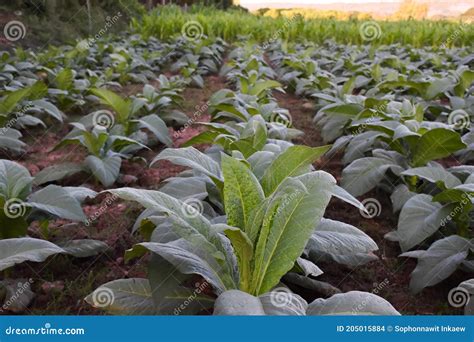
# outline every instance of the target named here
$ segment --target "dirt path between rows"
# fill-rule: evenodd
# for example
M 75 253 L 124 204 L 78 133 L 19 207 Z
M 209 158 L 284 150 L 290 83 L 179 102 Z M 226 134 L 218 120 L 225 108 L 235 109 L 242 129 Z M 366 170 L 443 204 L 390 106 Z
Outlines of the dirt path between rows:
M 358 199 L 375 198 L 382 204 L 380 214 L 372 219 L 368 219 L 361 216 L 359 210 L 337 199 L 332 200 L 325 213 L 325 217 L 347 223 L 361 229 L 373 239 L 379 247 L 377 254 L 379 259 L 368 264 L 352 269 L 333 263 L 324 263 L 318 264 L 325 273 L 316 280 L 325 281 L 345 292 L 355 290 L 371 292 L 384 298 L 403 314 L 462 314 L 462 310 L 451 307 L 447 301 L 449 290 L 455 287 L 462 281 L 466 279 L 466 275 L 460 271 L 438 285 L 434 287 L 426 288 L 422 293 L 415 295 L 409 293 L 409 275 L 417 264 L 411 259 L 397 257 L 401 252 L 397 244 L 384 239 L 384 235 L 397 228 L 398 213 L 393 215 L 388 195 L 382 192 L 373 191 Z M 291 93 L 274 92 L 274 96 L 277 100 L 280 106 L 289 110 L 293 120 L 293 126 L 306 134 L 298 139 L 294 142 L 314 147 L 324 145 L 319 131 L 312 121 L 316 112 L 314 105 L 310 100 L 298 97 Z M 339 181 L 343 166 L 341 160 L 343 154 L 337 154 L 331 158 L 323 158 L 315 164 L 316 168 L 329 172 Z
M 83 207 L 88 218 L 98 212 L 102 213 L 89 226 L 79 223 L 71 223 L 64 220 L 56 220 L 50 223 L 49 240 L 54 241 L 91 238 L 106 242 L 111 247 L 108 251 L 96 257 L 81 259 L 57 255 L 40 264 L 32 263 L 25 263 L 15 266 L 14 278 L 34 278 L 32 289 L 37 296 L 24 314 L 74 315 L 101 314 L 100 310 L 94 309 L 82 299 L 101 285 L 113 280 L 132 277 L 145 278 L 147 274 L 147 258 L 137 260 L 130 263 L 124 263 L 124 252 L 142 239 L 139 234 L 132 235 L 130 229 L 138 215 L 144 209 L 133 203 L 116 200 L 107 202 L 107 195 L 101 195 L 87 202 Z M 124 161 L 121 170 L 123 176 L 114 187 L 129 186 L 137 188 L 158 189 L 163 180 L 176 175 L 184 169 L 163 160 L 152 167 L 148 167 L 149 163 L 165 146 L 159 145 L 139 155 L 147 161 Z M 58 130 L 49 132 L 36 142 L 33 135 L 27 138 L 32 139 L 29 149 L 18 161 L 29 169 L 34 174 L 47 166 L 69 161 L 80 162 L 85 154 L 80 148 L 76 150 L 64 149 L 52 152 L 52 148 L 68 133 L 70 127 L 66 124 Z M 225 79 L 218 76 L 207 76 L 204 89 L 186 88 L 183 93 L 184 103 L 178 109 L 185 113 L 194 121 L 209 121 L 206 104 L 211 95 L 218 90 L 225 87 Z M 178 147 L 203 129 L 194 125 L 177 133 L 170 127 L 170 134 L 173 140 L 173 147 Z M 87 174 L 75 177 L 59 182 L 63 185 L 77 186 L 84 185 L 98 191 L 105 190 Z M 127 95 L 141 91 L 143 85 L 130 85 L 121 90 L 123 94 Z M 39 238 L 42 234 L 38 224 L 30 225 L 29 235 Z

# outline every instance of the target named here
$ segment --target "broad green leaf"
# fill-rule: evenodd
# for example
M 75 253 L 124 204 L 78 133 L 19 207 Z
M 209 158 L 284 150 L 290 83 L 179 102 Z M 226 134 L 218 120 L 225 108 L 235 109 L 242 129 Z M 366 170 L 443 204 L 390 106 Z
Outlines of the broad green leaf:
M 358 266 L 377 259 L 377 256 L 373 253 L 378 250 L 378 246 L 369 236 L 359 229 L 349 224 L 341 222 L 323 218 L 316 227 L 306 247 L 306 253 L 309 257 L 309 259 L 315 262 L 322 261 L 335 261 L 338 263 L 353 267 Z
M 0 240 L 0 272 L 12 266 L 26 261 L 41 262 L 47 259 L 49 256 L 60 253 L 64 253 L 64 250 L 51 242 L 39 239 L 29 238 L 15 238 L 11 239 L 6 239 Z
M 232 281 L 230 275 L 223 270 L 219 268 L 217 263 L 211 264 L 208 262 L 209 258 L 204 259 L 198 255 L 193 253 L 183 241 L 178 240 L 170 243 L 154 243 L 156 242 L 141 243 L 134 246 L 134 250 L 144 248 L 159 255 L 173 265 L 180 272 L 184 274 L 196 274 L 201 276 L 212 285 L 214 292 L 218 294 L 236 286 Z M 133 253 L 139 253 L 137 251 Z
M 228 241 L 224 241 L 222 236 L 218 234 L 207 219 L 188 204 L 161 192 L 157 191 L 128 188 L 121 188 L 108 191 L 124 200 L 132 200 L 142 204 L 145 208 L 154 209 L 168 215 L 174 232 L 184 240 L 192 245 L 191 252 L 195 252 L 200 251 L 200 256 L 205 259 L 208 264 L 218 264 L 215 268 L 219 267 L 221 272 L 224 277 L 231 276 L 233 280 L 226 280 L 227 283 L 236 282 L 237 274 L 235 258 L 230 248 L 227 247 Z
M 279 155 L 270 165 L 266 170 L 261 180 L 262 188 L 267 196 L 275 191 L 280 184 L 288 177 L 297 176 L 310 171 L 310 166 L 331 148 L 329 145 L 314 148 L 300 145 L 296 145 L 290 147 L 284 152 Z
M 91 171 L 96 178 L 106 187 L 112 186 L 118 177 L 120 172 L 121 162 L 121 158 L 118 156 L 112 156 L 101 159 L 93 155 L 89 155 L 85 160 L 85 164 Z
M 413 293 L 418 293 L 424 288 L 437 284 L 451 275 L 466 258 L 471 244 L 469 240 L 456 235 L 453 235 L 437 241 L 432 244 L 428 250 L 424 251 L 422 250 L 403 253 L 399 256 L 417 258 L 418 262 L 416 268 L 411 274 L 410 289 Z
M 252 212 L 256 207 L 262 203 L 265 197 L 262 189 L 258 181 L 251 171 L 244 163 L 222 153 L 222 160 L 221 165 L 224 178 L 224 202 L 227 218 L 227 222 L 230 226 L 234 226 L 239 228 L 246 232 L 248 231 L 249 219 Z
M 440 204 L 432 201 L 432 196 L 424 194 L 417 194 L 408 200 L 403 207 L 400 213 L 398 224 L 397 233 L 402 251 L 406 251 L 417 245 L 437 231 L 440 227 L 443 221 L 450 213 L 452 209 L 450 206 L 443 206 Z
M 106 311 L 111 314 L 118 315 L 154 315 L 158 314 L 158 308 L 156 308 L 152 298 L 152 292 L 148 279 L 133 278 L 129 279 L 121 279 L 112 281 L 102 285 L 84 299 L 92 306 Z
M 16 90 L 7 94 L 0 102 L 0 113 L 5 114 L 7 115 L 12 113 L 21 101 L 22 101 L 28 97 L 31 93 L 31 91 L 32 87 L 27 87 L 25 88 Z
M 160 160 L 168 160 L 175 164 L 191 168 L 201 172 L 211 177 L 222 181 L 221 169 L 219 164 L 211 158 L 193 147 L 189 147 L 185 148 L 168 148 L 161 152 L 158 156 L 154 158 L 150 165 L 152 165 Z
M 453 81 L 448 78 L 444 78 L 440 79 L 436 79 L 433 81 L 431 83 L 426 90 L 426 91 L 425 95 L 426 99 L 432 99 L 441 94 L 453 88 L 454 86 Z
M 54 118 L 61 122 L 63 122 L 63 113 L 53 104 L 52 103 L 42 99 L 38 100 L 35 100 L 30 102 L 31 105 L 38 108 L 42 109 L 45 112 L 50 115 Z
M 304 274 L 304 276 L 311 276 L 316 277 L 321 275 L 324 273 L 316 264 L 309 260 L 305 259 L 301 257 L 297 259 L 295 266 L 295 270 Z
M 0 193 L 6 200 L 16 198 L 20 199 L 24 199 L 29 194 L 31 190 L 31 186 L 33 179 L 30 174 L 28 170 L 23 166 L 15 162 L 7 160 L 0 160 Z
M 400 211 L 401 209 L 409 199 L 415 195 L 417 194 L 415 193 L 410 191 L 408 187 L 404 184 L 401 184 L 396 187 L 395 188 L 390 196 L 394 213 Z
M 72 70 L 67 68 L 60 70 L 60 72 L 56 75 L 54 82 L 60 90 L 68 90 L 72 88 L 73 86 L 74 75 Z
M 40 185 L 45 183 L 57 181 L 67 177 L 71 176 L 84 170 L 84 166 L 82 164 L 72 163 L 65 163 L 61 164 L 58 164 L 47 167 L 43 169 L 35 175 L 33 182 L 36 185 Z
M 16 154 L 19 154 L 24 151 L 26 144 L 20 140 L 22 136 L 21 132 L 11 128 L 1 128 L 0 130 L 2 134 L 0 136 L 0 147 L 5 149 L 11 151 Z
M 467 184 L 462 184 L 450 189 L 445 190 L 433 196 L 433 201 L 443 203 L 453 203 L 457 202 L 460 204 L 468 205 L 470 201 L 473 204 L 474 188 L 474 183 L 469 183 Z
M 407 176 L 416 176 L 420 178 L 424 179 L 430 182 L 435 183 L 442 182 L 447 188 L 451 188 L 461 184 L 461 181 L 443 168 L 441 167 L 420 167 L 416 168 L 408 169 L 400 174 Z
M 273 80 L 261 80 L 263 81 L 258 81 L 255 85 L 250 87 L 249 92 L 250 95 L 259 96 L 265 91 L 269 89 L 272 89 L 280 87 L 282 85 L 278 82 Z
M 214 310 L 214 315 L 229 316 L 251 316 L 255 315 L 260 316 L 268 315 L 273 316 L 303 316 L 306 312 L 307 304 L 305 300 L 298 295 L 293 293 L 288 288 L 278 288 L 275 290 L 257 297 L 253 296 L 245 292 L 237 290 L 230 290 L 223 293 L 216 299 Z
M 198 144 L 210 144 L 214 143 L 215 139 L 220 135 L 218 132 L 210 131 L 205 131 L 193 137 L 181 145 L 183 147 L 187 147 L 194 146 Z
M 159 255 L 153 254 L 149 262 L 148 275 L 152 292 L 152 296 L 156 307 L 160 315 L 192 315 L 197 314 L 203 310 L 211 309 L 214 303 L 214 299 L 206 295 L 213 287 L 205 280 L 197 284 L 194 282 L 195 288 L 185 287 L 185 285 L 191 283 L 195 275 L 186 275 L 178 272 L 174 266 Z M 190 302 L 189 298 L 194 298 Z M 173 273 L 172 277 L 168 276 Z
M 291 269 L 297 259 L 302 253 L 315 227 L 322 217 L 331 197 L 336 181 L 330 174 L 320 171 L 308 173 L 294 178 L 287 178 L 270 198 L 265 215 L 261 221 L 254 224 L 263 224 L 260 230 L 255 248 L 254 271 L 252 279 L 253 285 L 251 293 L 260 294 L 265 293 L 277 285 L 283 275 Z M 300 184 L 296 188 L 295 184 Z
M 398 165 L 385 158 L 369 157 L 358 159 L 348 165 L 343 171 L 341 181 L 342 187 L 354 196 L 360 196 L 368 192 L 377 186 L 384 178 L 386 171 L 391 168 L 402 171 L 403 169 Z
M 443 128 L 436 128 L 427 132 L 421 137 L 416 145 L 415 150 L 413 151 L 411 160 L 414 167 L 418 167 L 426 165 L 430 161 L 446 157 L 466 147 L 466 145 L 462 142 L 461 137 L 458 132 Z
M 252 242 L 247 235 L 243 231 L 238 228 L 231 227 L 225 230 L 225 234 L 229 239 L 232 245 L 238 260 L 240 277 L 240 289 L 245 290 L 249 290 L 250 281 L 251 273 L 251 261 L 253 257 L 253 246 Z
M 63 243 L 57 243 L 57 245 L 63 249 L 67 254 L 80 258 L 84 258 L 96 255 L 102 253 L 108 249 L 108 245 L 104 242 L 98 240 L 84 239 L 79 240 L 73 240 Z
M 159 141 L 168 146 L 172 146 L 172 141 L 169 135 L 168 129 L 164 121 L 160 117 L 155 114 L 153 114 L 143 117 L 138 120 L 140 127 L 145 128 L 151 131 L 156 137 Z
M 118 122 L 122 122 L 128 119 L 131 112 L 131 103 L 123 99 L 115 93 L 109 90 L 105 89 L 91 89 L 91 93 L 99 97 L 102 103 L 110 107 L 118 114 L 120 121 Z
M 166 182 L 160 189 L 160 191 L 178 199 L 184 200 L 188 198 L 196 198 L 202 200 L 206 198 L 208 194 L 206 187 L 206 179 L 203 177 L 177 177 L 175 178 L 168 178 Z
M 216 300 L 214 308 L 214 315 L 221 316 L 261 316 L 266 315 L 262 304 L 258 297 L 253 296 L 245 292 L 237 290 L 229 290 L 222 293 Z
M 33 208 L 50 213 L 58 217 L 78 221 L 83 221 L 87 219 L 83 212 L 79 202 L 66 190 L 59 186 L 54 185 L 50 185 L 37 191 L 29 196 L 28 200 L 25 204 Z
M 337 294 L 327 299 L 317 299 L 308 305 L 307 315 L 371 315 L 400 315 L 400 313 L 387 301 L 381 297 L 369 292 L 353 291 L 345 293 Z

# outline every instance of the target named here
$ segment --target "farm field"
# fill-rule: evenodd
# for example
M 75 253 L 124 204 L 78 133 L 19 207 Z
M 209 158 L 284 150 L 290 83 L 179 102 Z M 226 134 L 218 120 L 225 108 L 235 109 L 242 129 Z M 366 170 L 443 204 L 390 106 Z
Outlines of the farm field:
M 0 314 L 45 315 L 367 315 L 457 315 L 473 313 L 474 276 L 473 239 L 474 217 L 474 25 L 468 21 L 392 21 L 274 18 L 204 7 L 163 6 L 140 17 L 132 18 L 128 30 L 116 35 L 102 31 L 69 44 L 30 49 L 17 44 L 26 28 L 21 22 L 5 33 L 7 43 L 0 54 Z M 120 12 L 110 16 L 110 26 L 121 18 Z

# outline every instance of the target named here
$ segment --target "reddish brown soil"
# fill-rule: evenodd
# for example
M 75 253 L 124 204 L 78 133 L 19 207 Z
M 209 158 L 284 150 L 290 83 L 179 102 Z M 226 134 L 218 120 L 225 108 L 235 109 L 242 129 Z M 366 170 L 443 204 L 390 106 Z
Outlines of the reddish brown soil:
M 319 265 L 325 273 L 316 279 L 326 281 L 344 292 L 355 290 L 373 292 L 388 300 L 398 310 L 404 314 L 462 314 L 462 310 L 450 307 L 447 300 L 449 290 L 457 286 L 461 282 L 471 278 L 468 274 L 458 271 L 439 285 L 424 289 L 421 293 L 416 295 L 410 294 L 408 287 L 411 273 L 417 263 L 412 259 L 397 257 L 401 252 L 397 244 L 384 239 L 384 235 L 397 228 L 398 213 L 393 214 L 389 196 L 385 193 L 372 191 L 361 198 L 376 198 L 381 204 L 381 214 L 371 219 L 366 219 L 360 215 L 359 210 L 337 199 L 332 200 L 326 211 L 325 217 L 345 222 L 361 229 L 373 239 L 379 247 L 377 254 L 379 260 L 352 269 L 333 263 L 323 263 Z M 312 119 L 316 112 L 309 101 L 288 93 L 275 95 L 281 107 L 288 108 L 292 115 L 294 127 L 303 131 L 305 135 L 299 139 L 298 143 L 314 146 L 319 146 L 323 144 L 318 128 L 313 124 Z M 341 161 L 342 155 L 338 154 L 330 158 L 324 158 L 315 164 L 317 168 L 329 172 L 339 181 L 343 166 Z M 453 165 L 457 163 L 452 160 L 447 160 L 446 164 Z
M 102 208 L 107 208 L 90 226 L 58 220 L 51 222 L 48 237 L 51 241 L 86 238 L 98 239 L 106 242 L 111 248 L 97 257 L 80 259 L 60 255 L 52 257 L 42 264 L 26 263 L 16 266 L 10 276 L 16 278 L 34 278 L 33 289 L 37 296 L 26 314 L 101 314 L 101 311 L 93 309 L 82 299 L 103 283 L 117 279 L 131 277 L 146 277 L 146 257 L 127 264 L 123 261 L 124 252 L 141 240 L 141 236 L 131 234 L 131 227 L 142 209 L 138 205 L 118 200 L 107 205 L 105 194 L 86 202 L 84 206 L 85 213 L 90 216 Z M 370 193 L 363 197 L 376 197 L 382 205 L 382 214 L 372 219 L 364 219 L 358 210 L 338 200 L 333 200 L 327 210 L 326 217 L 349 223 L 362 229 L 376 241 L 380 249 L 377 254 L 380 260 L 352 269 L 332 263 L 323 263 L 319 265 L 325 272 L 318 280 L 326 281 L 344 291 L 356 290 L 373 291 L 390 301 L 403 314 L 458 314 L 462 312 L 447 305 L 447 292 L 468 277 L 461 272 L 457 272 L 441 284 L 424 290 L 421 294 L 411 295 L 408 290 L 409 275 L 415 266 L 414 260 L 398 258 L 400 251 L 397 245 L 384 239 L 384 234 L 396 228 L 397 215 L 393 214 L 388 196 L 383 193 Z M 17 159 L 34 174 L 45 167 L 63 162 L 80 162 L 86 154 L 81 148 L 73 147 L 50 151 L 69 130 L 65 125 L 61 130 L 48 132 L 43 136 L 34 130 L 25 136 L 30 149 Z M 150 168 L 146 165 L 162 150 L 164 146 L 158 146 L 140 154 L 147 163 L 131 160 L 124 162 L 122 166 L 123 177 L 117 182 L 117 186 L 130 186 L 157 190 L 161 181 L 179 173 L 183 169 L 168 162 L 160 162 Z M 288 94 L 274 94 L 281 106 L 290 109 L 293 119 L 293 125 L 306 134 L 295 142 L 318 147 L 323 144 L 319 132 L 312 122 L 314 110 L 310 101 Z M 184 94 L 185 101 L 181 110 L 194 119 L 197 108 L 201 108 L 215 91 L 225 87 L 224 79 L 216 76 L 211 76 L 206 79 L 206 89 L 186 89 Z M 332 158 L 319 160 L 314 166 L 329 172 L 339 179 L 342 170 L 341 155 L 337 155 Z M 64 180 L 60 184 L 73 186 L 84 185 L 98 191 L 105 190 L 86 173 Z M 173 146 L 177 147 L 201 131 L 200 127 L 192 126 L 173 136 Z M 131 85 L 124 88 L 123 93 L 129 95 L 141 90 L 142 86 Z M 30 227 L 30 235 L 38 237 L 44 234 L 36 223 Z M 208 121 L 210 117 L 206 113 L 196 121 Z
M 51 257 L 44 263 L 23 263 L 14 268 L 9 277 L 16 278 L 33 278 L 34 282 L 32 288 L 37 295 L 25 314 L 99 314 L 103 312 L 95 309 L 81 300 L 102 284 L 117 279 L 133 277 L 146 277 L 146 257 L 125 264 L 123 257 L 126 250 L 143 239 L 137 234 L 131 234 L 131 228 L 142 209 L 136 204 L 119 200 L 107 204 L 107 195 L 103 194 L 94 199 L 87 200 L 83 207 L 88 218 L 100 210 L 107 209 L 88 226 L 81 223 L 73 223 L 62 220 L 56 220 L 50 223 L 47 239 L 54 241 L 89 238 L 104 241 L 110 246 L 109 250 L 96 257 L 81 259 L 59 255 Z M 29 147 L 26 153 L 15 158 L 4 156 L 19 162 L 28 168 L 33 175 L 46 167 L 65 162 L 81 162 L 87 154 L 81 147 L 71 146 L 53 151 L 54 146 L 66 135 L 70 127 L 64 125 L 61 129 L 54 131 L 25 133 L 25 140 Z M 128 160 L 123 162 L 121 170 L 122 176 L 113 187 L 130 186 L 138 188 L 157 189 L 163 180 L 178 174 L 183 168 L 162 160 L 152 167 L 148 166 L 151 160 L 165 147 L 161 145 L 139 154 L 147 161 Z M 185 103 L 179 109 L 198 121 L 209 121 L 209 116 L 206 112 L 199 118 L 195 118 L 196 108 L 202 108 L 213 93 L 225 86 L 224 79 L 216 76 L 206 77 L 205 89 L 188 88 L 184 92 Z M 89 175 L 84 173 L 63 180 L 58 184 L 70 186 L 86 186 L 97 191 L 106 190 Z M 183 143 L 202 131 L 201 127 L 194 125 L 181 131 L 177 136 L 170 127 L 170 134 L 173 140 L 173 147 L 178 147 Z M 45 237 L 36 222 L 29 227 L 29 234 L 34 237 Z M 132 85 L 125 88 L 124 93 L 129 95 L 142 89 L 142 85 L 136 86 Z

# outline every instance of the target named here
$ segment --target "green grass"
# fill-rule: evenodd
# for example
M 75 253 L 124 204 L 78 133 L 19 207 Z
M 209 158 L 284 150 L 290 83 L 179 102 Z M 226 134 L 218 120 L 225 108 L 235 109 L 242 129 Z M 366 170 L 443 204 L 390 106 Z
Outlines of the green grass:
M 470 46 L 474 40 L 474 25 L 457 22 L 423 20 L 423 21 L 410 20 L 400 21 L 377 21 L 380 28 L 380 37 L 369 42 L 362 39 L 360 32 L 360 26 L 366 21 L 353 19 L 343 21 L 329 18 L 317 18 L 311 19 L 278 17 L 278 18 L 255 15 L 239 10 L 222 11 L 214 8 L 198 6 L 191 7 L 186 13 L 176 6 L 162 6 L 138 19 L 133 19 L 131 25 L 133 31 L 141 34 L 146 38 L 154 36 L 163 40 L 181 34 L 182 26 L 190 21 L 196 21 L 200 23 L 203 29 L 203 33 L 211 37 L 220 37 L 229 42 L 235 41 L 242 35 L 261 43 L 267 42 L 273 39 L 282 39 L 288 41 L 301 41 L 308 40 L 319 43 L 331 39 L 342 44 L 368 44 L 377 45 L 398 43 L 417 47 L 426 46 L 439 46 L 443 44 L 450 46 Z

